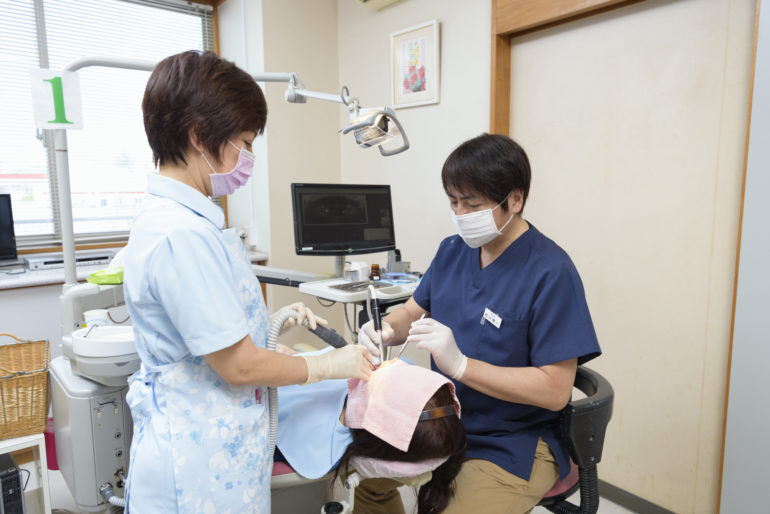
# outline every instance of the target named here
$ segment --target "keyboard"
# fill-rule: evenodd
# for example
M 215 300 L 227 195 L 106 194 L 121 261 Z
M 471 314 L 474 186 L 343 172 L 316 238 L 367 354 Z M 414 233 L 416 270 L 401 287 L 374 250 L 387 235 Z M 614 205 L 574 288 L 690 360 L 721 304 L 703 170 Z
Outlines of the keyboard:
M 350 282 L 339 284 L 331 285 L 327 287 L 347 292 L 357 292 L 366 290 L 370 284 L 376 288 L 391 286 L 393 284 L 386 283 L 379 281 L 358 281 L 354 282 Z

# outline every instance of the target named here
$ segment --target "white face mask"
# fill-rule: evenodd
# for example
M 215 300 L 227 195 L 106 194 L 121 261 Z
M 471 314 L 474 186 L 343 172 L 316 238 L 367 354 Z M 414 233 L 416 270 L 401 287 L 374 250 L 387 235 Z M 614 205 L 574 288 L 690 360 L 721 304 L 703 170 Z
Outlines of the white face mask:
M 458 233 L 470 248 L 478 248 L 486 244 L 502 234 L 502 231 L 513 218 L 513 214 L 500 229 L 498 229 L 493 216 L 493 210 L 499 208 L 508 198 L 509 194 L 503 201 L 495 207 L 460 215 L 456 215 L 450 208 L 450 213 L 454 224 Z

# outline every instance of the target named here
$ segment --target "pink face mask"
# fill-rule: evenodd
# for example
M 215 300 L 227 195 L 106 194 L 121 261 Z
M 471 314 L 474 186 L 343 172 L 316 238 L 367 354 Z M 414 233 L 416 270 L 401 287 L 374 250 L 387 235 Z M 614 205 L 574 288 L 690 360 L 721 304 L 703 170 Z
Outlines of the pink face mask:
M 212 188 L 212 197 L 232 194 L 238 188 L 244 185 L 248 180 L 252 174 L 255 158 L 254 154 L 243 147 L 239 148 L 239 155 L 238 160 L 233 170 L 225 173 L 217 173 L 202 151 L 201 154 L 213 173 L 209 175 Z M 238 150 L 238 147 L 228 140 L 228 143 Z

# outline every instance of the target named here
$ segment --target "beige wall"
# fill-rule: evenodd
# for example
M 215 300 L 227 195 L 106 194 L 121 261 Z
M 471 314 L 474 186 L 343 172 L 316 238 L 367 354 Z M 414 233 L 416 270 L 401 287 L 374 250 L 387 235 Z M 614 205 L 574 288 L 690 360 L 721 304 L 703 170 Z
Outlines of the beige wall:
M 305 104 L 289 104 L 284 101 L 285 85 L 267 84 L 267 99 L 270 111 L 267 132 L 270 205 L 270 266 L 314 272 L 333 272 L 333 259 L 325 257 L 299 256 L 295 254 L 290 188 L 291 182 L 338 182 L 340 178 L 339 151 L 339 128 L 344 110 L 339 104 L 311 99 Z M 338 92 L 337 17 L 336 3 L 326 0 L 272 0 L 263 2 L 265 67 L 268 71 L 295 71 L 309 90 L 330 93 Z M 311 297 L 301 294 L 294 288 L 279 286 L 268 286 L 268 301 L 273 308 L 301 300 L 330 321 L 341 332 L 342 312 L 338 306 L 328 309 L 322 307 Z M 296 340 L 306 339 L 305 332 L 297 330 L 293 336 Z M 316 343 L 312 335 L 308 342 Z
M 614 416 L 608 432 L 600 474 L 604 480 L 676 512 L 713 512 L 716 504 L 739 207 L 753 37 L 754 0 L 650 0 L 643 3 L 513 40 L 511 133 L 530 153 L 534 179 L 526 216 L 567 250 L 581 272 L 604 355 L 592 365 L 609 379 L 616 391 Z

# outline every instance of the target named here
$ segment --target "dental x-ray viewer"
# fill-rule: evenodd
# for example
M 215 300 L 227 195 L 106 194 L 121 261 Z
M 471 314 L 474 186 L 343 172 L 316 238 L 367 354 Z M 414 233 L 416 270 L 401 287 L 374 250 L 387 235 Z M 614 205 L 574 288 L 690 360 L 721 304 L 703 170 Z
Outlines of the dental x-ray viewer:
M 352 345 L 316 356 L 294 357 L 265 349 L 269 319 L 258 281 L 252 271 L 248 255 L 234 230 L 223 230 L 224 214 L 208 197 L 231 193 L 247 181 L 253 168 L 252 141 L 265 127 L 267 108 L 262 91 L 249 74 L 213 53 L 190 51 L 168 57 L 156 66 L 148 81 L 142 105 L 146 132 L 158 173 L 148 177 L 149 201 L 133 222 L 124 261 L 124 287 L 127 306 L 133 322 L 136 345 L 142 368 L 129 379 L 128 401 L 134 421 L 127 491 L 127 508 L 130 513 L 168 512 L 270 512 L 270 484 L 272 464 L 268 447 L 267 386 L 309 383 L 331 378 L 368 378 L 372 368 L 364 347 Z M 297 324 L 307 319 L 311 329 L 323 321 L 300 303 L 287 306 L 298 311 Z
M 411 343 L 432 353 L 432 367 L 455 380 L 468 440 L 467 459 L 458 475 L 455 494 L 444 513 L 528 513 L 558 480 L 569 472 L 569 460 L 565 445 L 556 437 L 557 412 L 569 402 L 577 366 L 598 355 L 600 351 L 580 278 L 568 255 L 521 216 L 529 190 L 531 173 L 527 155 L 518 144 L 506 136 L 484 134 L 462 144 L 449 155 L 442 169 L 442 180 L 458 235 L 445 238 L 412 298 L 401 308 L 388 314 L 382 322 L 382 337 L 385 344 Z M 359 341 L 367 345 L 374 356 L 379 354 L 374 327 L 369 321 L 359 333 Z M 363 494 L 366 484 L 355 491 Z

